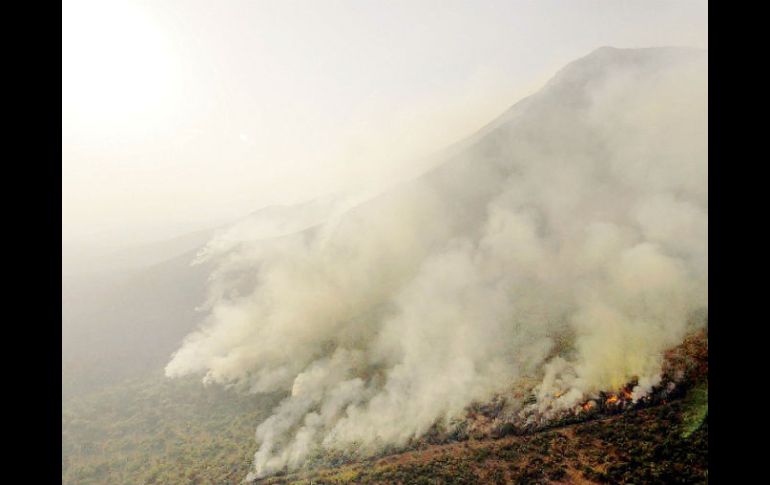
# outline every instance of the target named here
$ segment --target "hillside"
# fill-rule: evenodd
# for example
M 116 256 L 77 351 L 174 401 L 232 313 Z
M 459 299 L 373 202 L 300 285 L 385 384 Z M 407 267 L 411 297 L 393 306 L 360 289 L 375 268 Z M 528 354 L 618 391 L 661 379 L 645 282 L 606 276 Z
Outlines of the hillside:
M 400 447 L 429 431 L 434 423 L 459 417 L 469 405 L 507 396 L 504 418 L 539 425 L 558 418 L 593 395 L 631 385 L 627 392 L 641 399 L 658 381 L 663 352 L 704 326 L 707 313 L 707 154 L 706 51 L 678 48 L 620 49 L 600 48 L 562 68 L 541 90 L 517 103 L 475 135 L 448 150 L 442 162 L 419 177 L 358 204 L 324 224 L 278 240 L 248 240 L 210 256 L 217 269 L 211 284 L 215 291 L 209 319 L 187 337 L 165 368 L 169 378 L 204 373 L 205 381 L 236 386 L 257 393 L 283 391 L 291 393 L 257 429 L 258 450 L 252 479 L 301 468 L 319 447 L 328 451 L 358 448 L 364 456 L 389 447 Z
M 206 305 L 208 279 L 216 267 L 205 262 L 193 264 L 200 252 L 211 250 L 231 250 L 243 242 L 257 240 L 276 241 L 320 223 L 344 203 L 341 197 L 328 196 L 292 206 L 269 206 L 254 212 L 227 226 L 194 232 L 167 240 L 130 247 L 103 255 L 90 248 L 62 248 L 65 259 L 62 270 L 62 368 L 63 398 L 67 398 L 114 385 L 125 379 L 135 378 L 162 368 L 184 337 L 203 321 L 205 313 L 196 309 Z
M 72 278 L 62 280 L 66 292 L 63 296 L 62 369 L 63 397 L 66 398 L 118 383 L 124 379 L 137 377 L 159 368 L 186 334 L 200 322 L 201 314 L 195 310 L 205 298 L 206 279 L 211 268 L 204 265 L 190 266 L 197 250 L 192 250 L 145 268 L 138 268 L 107 281 L 97 278 L 84 279 L 83 287 L 72 287 Z
M 677 474 L 687 483 L 702 483 L 707 475 L 708 235 L 706 51 L 676 48 L 626 49 L 601 48 L 564 67 L 538 92 L 520 101 L 476 134 L 438 154 L 437 165 L 420 176 L 368 199 L 338 201 L 333 197 L 299 205 L 267 207 L 219 233 L 206 246 L 187 250 L 81 297 L 83 312 L 64 312 L 62 481 L 67 484 L 110 483 L 390 483 L 610 483 L 662 482 Z
M 689 484 L 706 483 L 708 472 L 708 419 L 704 420 L 692 434 L 685 436 L 683 421 L 687 404 L 681 400 L 578 424 L 561 427 L 524 436 L 509 436 L 494 440 L 472 440 L 446 445 L 429 445 L 420 450 L 315 472 L 268 479 L 260 483 L 273 485 L 346 484 L 528 484 L 675 483 Z
M 708 472 L 708 340 L 706 332 L 699 332 L 689 336 L 682 344 L 667 352 L 664 381 L 645 399 L 633 403 L 624 393 L 604 393 L 601 400 L 535 429 L 522 428 L 511 421 L 483 427 L 473 425 L 488 418 L 478 414 L 494 414 L 494 407 L 487 404 L 471 407 L 458 430 L 447 434 L 434 430 L 425 437 L 415 441 L 402 453 L 385 452 L 362 461 L 340 455 L 315 459 L 307 471 L 267 478 L 256 482 L 265 485 L 352 484 L 466 484 L 481 483 L 508 484 L 669 483 L 706 483 Z M 335 467 L 322 468 L 329 461 L 338 463 Z
M 62 485 L 112 484 L 166 484 L 175 483 L 224 484 L 238 483 L 248 471 L 254 450 L 253 424 L 265 419 L 277 401 L 276 396 L 245 396 L 217 387 L 202 387 L 197 379 L 168 380 L 158 372 L 144 377 L 131 379 L 83 396 L 70 398 L 62 405 Z
M 573 483 L 705 483 L 708 469 L 707 340 L 702 333 L 668 353 L 669 375 L 681 374 L 678 391 L 638 407 L 610 408 L 566 419 L 547 428 L 529 432 L 509 426 L 498 427 L 490 433 L 463 433 L 442 437 L 436 434 L 414 442 L 404 450 L 385 451 L 364 461 L 339 455 L 318 455 L 303 472 L 266 478 L 259 484 L 376 484 Z M 196 379 L 167 380 L 156 374 L 68 401 L 62 411 L 62 485 L 113 484 L 238 484 L 252 466 L 255 447 L 253 425 L 265 419 L 282 396 L 278 394 L 257 398 L 228 391 L 218 386 L 201 387 Z M 469 412 L 468 423 L 474 422 Z

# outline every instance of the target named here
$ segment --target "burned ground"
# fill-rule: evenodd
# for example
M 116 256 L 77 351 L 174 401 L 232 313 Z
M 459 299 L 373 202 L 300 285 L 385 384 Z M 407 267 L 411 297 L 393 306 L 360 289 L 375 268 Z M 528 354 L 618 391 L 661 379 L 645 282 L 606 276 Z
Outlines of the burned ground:
M 433 433 L 412 444 L 407 451 L 357 462 L 340 458 L 337 466 L 268 478 L 260 482 L 267 485 L 302 484 L 511 484 L 676 483 L 687 484 L 706 483 L 708 474 L 708 340 L 706 331 L 691 335 L 681 345 L 667 353 L 662 381 L 647 399 L 634 403 L 623 395 L 623 391 L 602 393 L 590 411 L 570 414 L 545 426 L 525 429 L 512 423 L 488 428 L 490 433 Z M 501 405 L 493 403 L 486 406 L 476 406 L 469 414 L 473 420 L 487 420 L 498 413 Z
M 693 433 L 687 436 L 683 429 L 684 417 L 687 410 L 687 400 L 681 399 L 647 408 L 627 411 L 612 416 L 523 436 L 507 436 L 499 439 L 472 440 L 444 445 L 427 445 L 423 449 L 306 474 L 265 479 L 264 484 L 465 484 L 488 483 L 496 484 L 587 483 L 706 483 L 708 467 L 708 417 L 704 419 Z

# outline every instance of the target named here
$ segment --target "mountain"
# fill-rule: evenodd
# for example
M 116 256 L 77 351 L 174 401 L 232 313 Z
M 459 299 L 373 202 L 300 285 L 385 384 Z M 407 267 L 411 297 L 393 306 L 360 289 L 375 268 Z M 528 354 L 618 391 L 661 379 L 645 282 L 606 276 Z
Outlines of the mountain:
M 63 397 L 78 394 L 148 372 L 161 366 L 186 334 L 200 322 L 201 316 L 195 309 L 205 299 L 206 279 L 211 268 L 205 265 L 191 266 L 196 250 L 192 250 L 146 268 L 116 276 L 111 280 L 93 277 L 78 289 L 65 287 L 69 294 L 63 297 L 62 370 Z
M 478 134 L 454 148 L 443 162 L 421 176 L 345 211 L 332 223 L 274 245 L 245 245 L 220 267 L 221 287 L 242 279 L 243 272 L 260 275 L 250 284 L 238 287 L 238 298 L 221 298 L 213 313 L 236 316 L 216 318 L 202 331 L 193 333 L 165 369 L 170 376 L 205 373 L 207 381 L 238 385 L 255 393 L 284 390 L 293 393 L 259 429 L 254 479 L 302 466 L 319 449 L 330 452 L 358 447 L 363 456 L 387 446 L 399 447 L 426 432 L 436 422 L 457 420 L 468 405 L 507 395 L 506 421 L 536 424 L 554 419 L 604 391 L 618 391 L 633 382 L 628 392 L 640 398 L 659 383 L 663 352 L 705 324 L 707 265 L 706 51 L 679 48 L 623 49 L 602 48 L 566 66 L 539 92 L 519 102 Z
M 96 353 L 88 358 L 90 369 L 144 363 L 147 371 L 165 364 L 168 377 L 205 376 L 205 383 L 230 386 L 281 402 L 256 421 L 258 445 L 250 480 L 317 477 L 309 469 L 377 457 L 404 450 L 433 433 L 449 441 L 462 426 L 488 426 L 534 434 L 596 405 L 603 411 L 619 400 L 624 411 L 638 412 L 673 384 L 684 390 L 702 385 L 703 375 L 684 383 L 663 376 L 666 352 L 707 326 L 707 158 L 706 51 L 682 48 L 619 49 L 601 48 L 566 66 L 539 92 L 520 101 L 477 133 L 441 152 L 432 170 L 374 197 L 265 208 L 241 223 L 219 232 L 205 245 L 145 269 L 118 284 L 93 312 L 77 319 L 83 329 L 72 334 L 71 356 L 83 345 Z M 703 454 L 702 435 L 696 443 L 677 441 L 663 450 L 667 470 L 646 470 L 653 481 L 683 467 L 696 483 L 704 474 L 702 461 L 689 467 L 677 465 L 687 453 Z M 603 446 L 593 440 L 587 471 L 571 464 L 566 471 L 577 482 L 613 478 L 606 464 L 595 461 Z M 684 422 L 685 409 L 637 414 L 654 429 Z M 407 481 L 408 476 L 363 473 L 359 468 L 333 480 Z M 169 444 L 155 455 L 161 468 L 179 466 L 178 449 Z M 592 428 L 601 438 L 628 424 L 626 418 L 612 418 L 603 431 Z M 549 470 L 531 479 L 558 481 L 560 464 L 548 460 Z M 495 414 L 471 421 L 468 409 L 492 407 Z M 550 434 L 535 446 L 552 447 L 560 438 Z M 125 420 L 144 419 L 142 412 L 126 408 Z M 504 446 L 528 447 L 531 440 L 509 439 Z M 492 462 L 509 459 L 494 445 Z M 102 403 L 96 395 L 84 408 L 98 410 Z M 628 438 L 659 443 L 660 435 Z M 450 455 L 460 447 L 444 441 Z
M 350 197 L 327 196 L 293 205 L 269 206 L 258 210 L 229 225 L 197 231 L 166 240 L 110 250 L 72 245 L 63 246 L 62 291 L 62 368 L 63 394 L 65 398 L 116 384 L 125 378 L 133 378 L 161 368 L 180 344 L 183 338 L 203 321 L 206 313 L 196 310 L 206 302 L 208 279 L 215 267 L 208 262 L 195 263 L 200 254 L 230 250 L 243 241 L 272 240 L 303 231 L 322 222 L 350 202 Z

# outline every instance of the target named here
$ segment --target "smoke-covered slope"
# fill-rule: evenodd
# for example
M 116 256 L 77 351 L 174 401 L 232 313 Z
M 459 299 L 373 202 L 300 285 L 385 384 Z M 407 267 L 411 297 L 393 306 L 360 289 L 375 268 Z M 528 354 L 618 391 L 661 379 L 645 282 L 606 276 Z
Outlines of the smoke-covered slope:
M 664 350 L 680 343 L 687 332 L 703 325 L 707 299 L 707 53 L 679 48 L 623 49 L 602 48 L 564 68 L 538 93 L 522 101 L 474 137 L 455 147 L 446 161 L 422 177 L 342 213 L 313 229 L 275 240 L 247 242 L 220 251 L 214 243 L 206 257 L 215 266 L 209 297 L 210 316 L 202 328 L 189 336 L 165 369 L 169 377 L 205 371 L 207 381 L 231 383 L 255 393 L 285 390 L 291 394 L 258 429 L 255 477 L 301 465 L 314 450 L 357 449 L 362 455 L 418 437 L 439 420 L 448 424 L 472 402 L 529 389 L 536 397 L 534 404 L 511 400 L 507 412 L 525 421 L 549 419 L 603 390 L 616 389 L 635 378 L 634 400 L 646 395 L 659 381 Z
M 206 302 L 207 279 L 215 267 L 204 262 L 195 264 L 201 250 L 225 251 L 238 246 L 242 240 L 274 240 L 303 231 L 323 221 L 345 204 L 347 199 L 337 196 L 327 196 L 292 206 L 270 206 L 257 210 L 233 224 L 219 228 L 198 231 L 167 240 L 110 251 L 96 251 L 92 248 L 63 247 L 62 290 L 62 367 L 63 395 L 64 399 L 118 383 L 129 377 L 137 377 L 162 368 L 169 356 L 181 343 L 184 336 L 196 328 L 205 313 L 196 310 Z M 216 239 L 206 248 L 206 243 L 216 235 Z
M 194 249 L 152 266 L 114 274 L 108 279 L 94 275 L 82 276 L 78 282 L 73 275 L 63 278 L 65 292 L 62 299 L 62 371 L 63 399 L 80 394 L 158 369 L 184 336 L 200 322 L 202 315 L 195 310 L 206 295 L 206 280 L 211 268 L 190 265 L 196 253 Z

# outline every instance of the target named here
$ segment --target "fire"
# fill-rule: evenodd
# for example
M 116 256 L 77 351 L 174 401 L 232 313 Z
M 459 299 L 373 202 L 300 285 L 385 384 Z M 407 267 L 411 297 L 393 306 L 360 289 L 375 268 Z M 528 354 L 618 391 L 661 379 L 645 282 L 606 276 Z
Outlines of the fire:
M 619 389 L 617 393 L 601 394 L 605 397 L 603 402 L 605 407 L 612 407 L 616 409 L 624 409 L 628 406 L 633 406 L 635 403 L 631 385 L 627 385 Z M 587 412 L 593 409 L 597 406 L 597 400 L 589 400 L 580 405 L 575 408 L 575 413 Z M 641 399 L 645 399 L 649 401 L 650 396 L 645 396 Z M 564 393 L 560 393 L 555 396 L 557 397 Z

